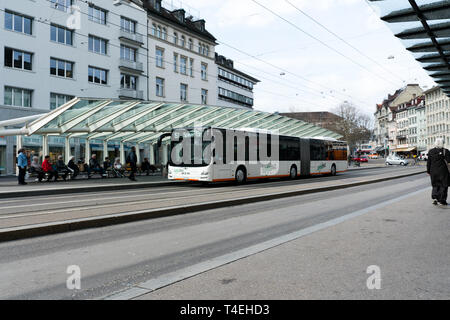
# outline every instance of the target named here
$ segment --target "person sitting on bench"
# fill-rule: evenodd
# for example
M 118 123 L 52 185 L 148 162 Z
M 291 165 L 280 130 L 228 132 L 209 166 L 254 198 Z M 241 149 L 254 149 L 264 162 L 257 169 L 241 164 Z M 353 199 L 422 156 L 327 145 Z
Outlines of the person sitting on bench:
M 50 157 L 51 156 L 47 155 L 44 160 L 42 164 L 42 168 L 43 172 L 48 174 L 48 178 L 47 181 L 50 181 L 52 177 L 54 177 L 54 181 L 57 181 L 58 177 L 58 172 L 53 169 L 53 166 L 51 162 Z
M 39 163 L 39 159 L 37 156 L 33 156 L 32 161 L 30 165 L 30 174 L 36 174 L 38 178 L 38 181 L 41 182 L 44 177 L 44 173 L 40 164 Z
M 74 180 L 77 177 L 80 172 L 80 171 L 79 167 L 75 164 L 75 158 L 76 157 L 72 156 L 69 161 L 67 166 L 71 171 L 72 169 L 72 178 L 70 179 Z
M 96 157 L 96 153 L 95 155 L 94 153 L 89 161 L 88 176 L 89 179 L 91 176 L 93 171 L 99 173 L 104 179 L 104 170 L 100 165 Z
M 62 175 L 63 180 L 66 181 L 67 176 L 69 173 L 68 167 L 65 164 L 62 155 L 59 155 L 56 164 L 58 173 Z

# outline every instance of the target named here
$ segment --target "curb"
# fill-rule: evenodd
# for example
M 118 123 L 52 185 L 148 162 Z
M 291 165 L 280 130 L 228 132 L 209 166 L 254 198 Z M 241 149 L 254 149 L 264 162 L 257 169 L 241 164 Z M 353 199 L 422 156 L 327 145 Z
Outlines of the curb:
M 0 193 L 0 199 L 11 198 L 31 197 L 34 196 L 49 195 L 50 192 L 52 195 L 75 194 L 80 193 L 108 191 L 129 190 L 144 188 L 155 187 L 162 187 L 172 185 L 180 182 L 172 181 L 173 182 L 165 181 L 160 182 L 151 182 L 135 184 L 102 185 L 97 186 L 81 187 L 77 188 L 71 187 L 72 188 L 52 189 L 35 190 L 25 191 L 17 191 Z
M 76 194 L 78 193 L 97 192 L 110 191 L 129 190 L 133 190 L 142 188 L 159 187 L 163 187 L 172 185 L 175 183 L 183 183 L 178 181 L 163 181 L 159 182 L 148 182 L 136 184 L 101 185 L 97 186 L 81 187 L 78 188 L 74 187 L 58 189 L 31 190 L 27 191 L 18 191 L 6 192 L 0 193 L 0 199 L 28 197 L 48 195 L 50 193 L 53 195 Z M 370 167 L 368 168 L 353 168 L 348 170 L 351 171 L 367 170 L 385 168 L 383 167 Z
M 261 195 L 249 197 L 217 201 L 207 202 L 185 206 L 178 206 L 159 209 L 145 210 L 93 217 L 69 220 L 62 222 L 56 222 L 11 228 L 6 228 L 0 232 L 0 242 L 12 241 L 22 239 L 55 234 L 85 229 L 92 228 L 97 228 L 144 220 L 185 214 L 200 211 L 261 202 L 314 193 L 330 191 L 342 189 L 387 181 L 423 174 L 423 171 L 396 176 L 333 186 L 291 191 Z

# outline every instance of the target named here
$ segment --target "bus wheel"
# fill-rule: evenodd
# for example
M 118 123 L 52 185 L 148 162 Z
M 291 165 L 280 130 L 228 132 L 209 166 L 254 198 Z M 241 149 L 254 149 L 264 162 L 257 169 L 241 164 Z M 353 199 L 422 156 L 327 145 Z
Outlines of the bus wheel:
M 293 165 L 290 170 L 290 179 L 294 179 L 297 178 L 297 170 L 296 166 Z
M 331 174 L 332 176 L 336 176 L 336 171 L 337 173 L 336 168 L 335 164 L 334 163 L 331 168 Z
M 235 177 L 235 179 L 238 184 L 242 184 L 246 182 L 246 171 L 244 167 L 239 167 L 236 172 Z

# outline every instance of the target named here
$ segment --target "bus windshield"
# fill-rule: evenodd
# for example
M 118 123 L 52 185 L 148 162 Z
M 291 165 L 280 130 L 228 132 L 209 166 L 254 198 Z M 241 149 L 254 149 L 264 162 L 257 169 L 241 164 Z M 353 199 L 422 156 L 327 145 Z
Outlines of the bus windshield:
M 202 140 L 205 130 L 184 129 L 182 130 L 174 130 L 172 136 L 170 157 L 169 164 L 174 167 L 197 167 L 208 166 L 211 162 L 212 156 L 205 156 L 210 154 L 207 149 L 210 147 L 211 142 Z M 189 147 L 185 144 L 189 141 Z M 190 155 L 184 153 L 190 153 Z

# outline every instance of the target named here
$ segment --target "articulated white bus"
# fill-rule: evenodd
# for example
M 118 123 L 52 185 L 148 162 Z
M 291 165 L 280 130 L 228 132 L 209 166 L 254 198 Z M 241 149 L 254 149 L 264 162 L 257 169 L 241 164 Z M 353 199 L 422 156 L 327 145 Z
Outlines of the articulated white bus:
M 321 175 L 327 174 L 334 175 L 347 170 L 347 143 L 333 139 L 321 138 L 302 138 L 286 136 L 256 130 L 236 130 L 217 128 L 184 128 L 173 130 L 171 136 L 168 176 L 169 180 L 182 180 L 208 182 L 217 182 L 234 181 L 238 183 L 243 183 L 249 180 L 268 178 L 289 178 L 294 179 L 300 176 Z

